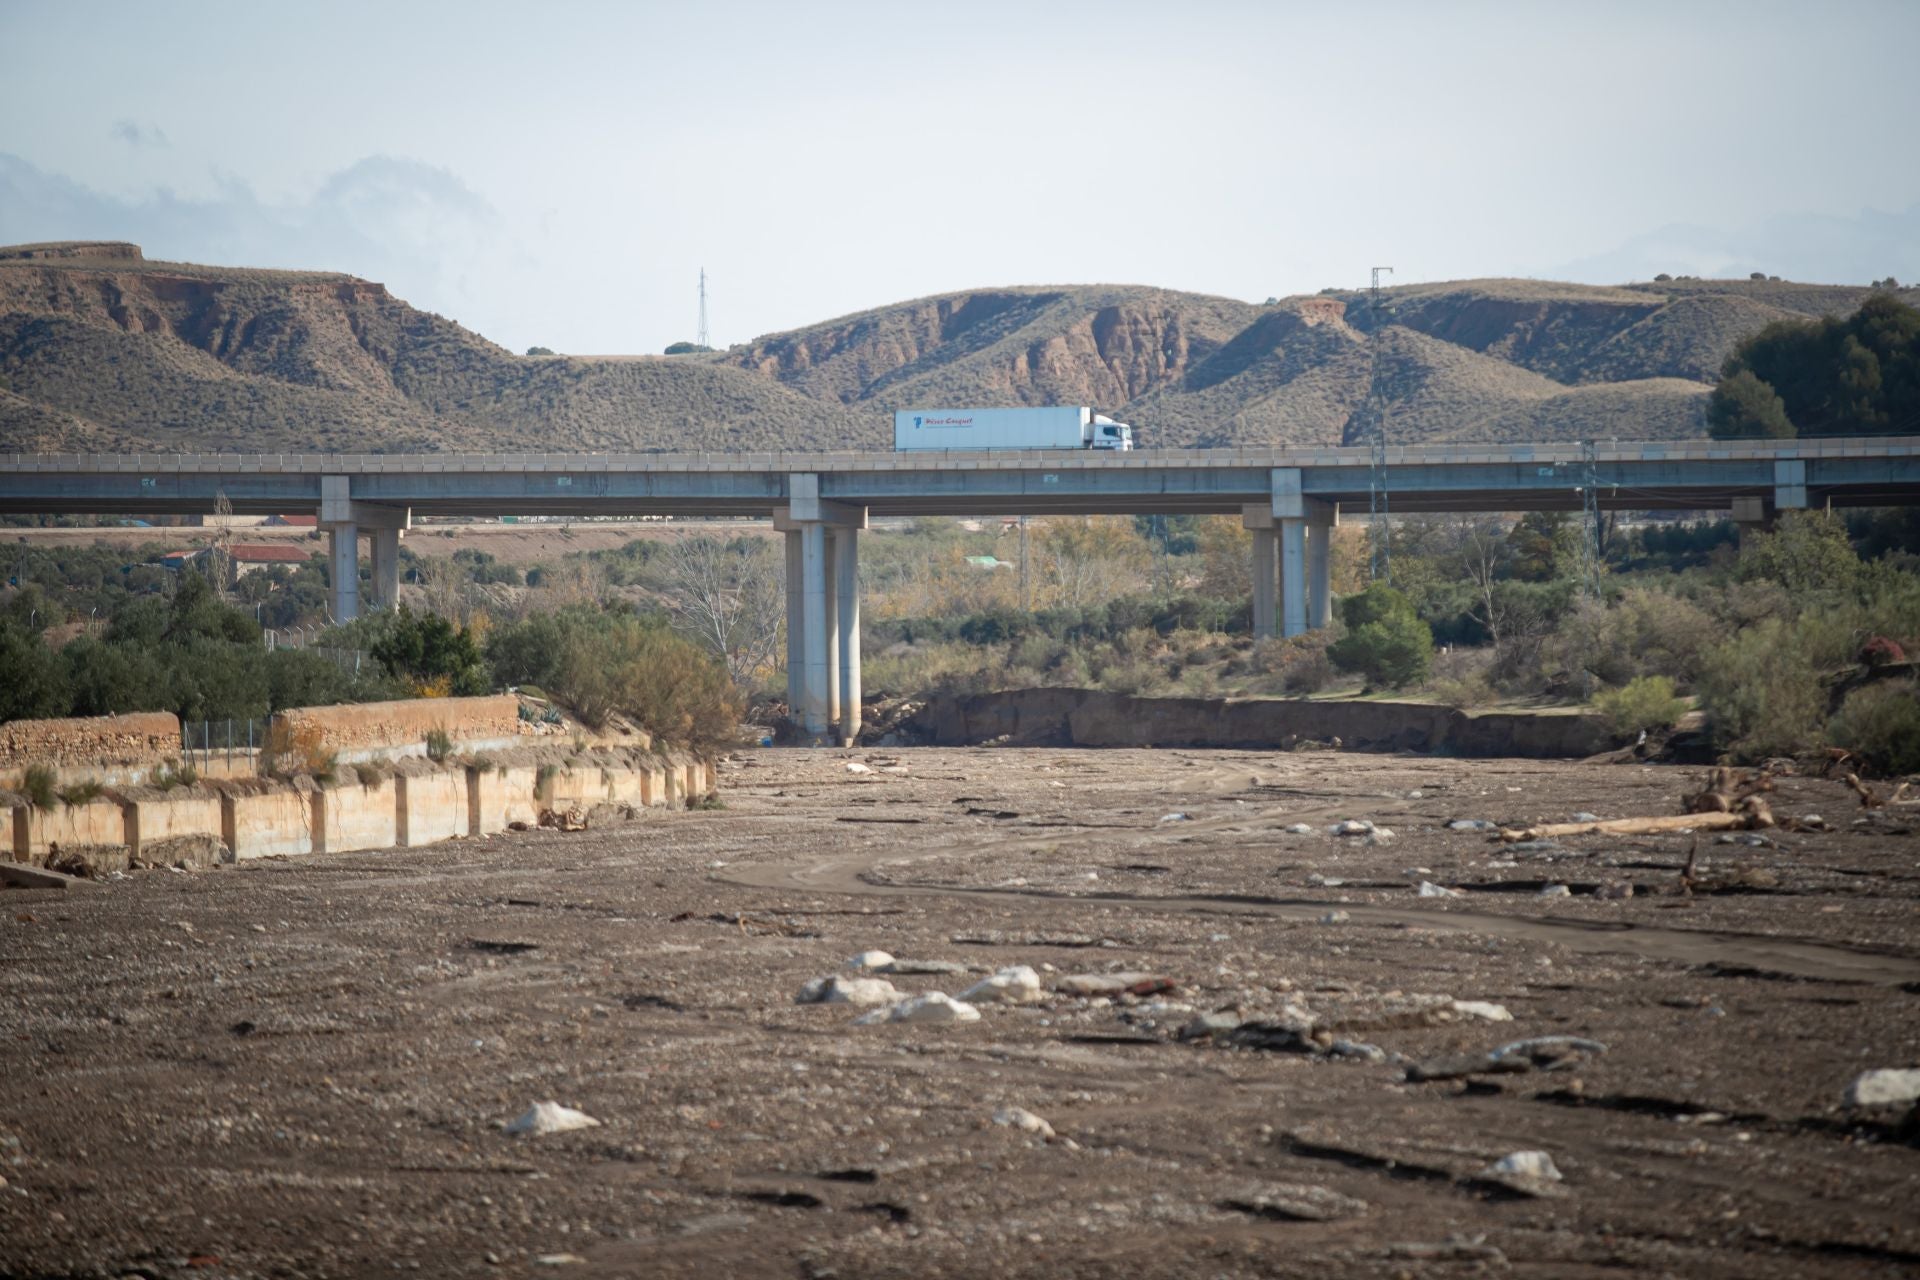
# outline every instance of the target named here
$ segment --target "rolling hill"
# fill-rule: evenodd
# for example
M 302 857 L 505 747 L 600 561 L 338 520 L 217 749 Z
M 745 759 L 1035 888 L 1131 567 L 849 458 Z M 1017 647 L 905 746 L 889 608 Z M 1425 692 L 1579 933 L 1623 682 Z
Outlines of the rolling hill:
M 79 242 L 0 248 L 0 451 L 634 451 L 887 447 L 891 410 L 913 406 L 1089 404 L 1127 418 L 1147 447 L 1356 442 L 1369 427 L 1369 389 L 1383 393 L 1390 438 L 1406 441 L 1683 437 L 1703 433 L 1705 397 L 1721 363 L 1741 338 L 1774 320 L 1852 310 L 1867 289 L 1770 281 L 1676 281 L 1605 288 L 1515 279 L 1433 283 L 1383 289 L 1377 311 L 1363 293 L 1332 292 L 1259 304 L 1140 286 L 1025 286 L 966 291 L 881 307 L 705 355 L 674 357 L 521 357 L 354 276 L 151 262 L 132 244 Z

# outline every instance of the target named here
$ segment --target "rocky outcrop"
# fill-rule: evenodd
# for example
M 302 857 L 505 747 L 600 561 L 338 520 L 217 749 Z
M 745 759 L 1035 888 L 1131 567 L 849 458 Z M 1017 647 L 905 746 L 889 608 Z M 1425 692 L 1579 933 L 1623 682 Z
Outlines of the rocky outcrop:
M 899 731 L 908 738 L 934 745 L 967 745 L 991 742 L 1012 746 L 1155 747 L 1285 749 L 1302 742 L 1338 742 L 1350 750 L 1544 758 L 1580 758 L 1605 750 L 1612 740 L 1595 717 L 1568 713 L 1465 712 L 1433 704 L 1348 701 L 1176 698 L 1142 698 L 1087 689 L 1039 688 L 976 695 L 932 697 Z

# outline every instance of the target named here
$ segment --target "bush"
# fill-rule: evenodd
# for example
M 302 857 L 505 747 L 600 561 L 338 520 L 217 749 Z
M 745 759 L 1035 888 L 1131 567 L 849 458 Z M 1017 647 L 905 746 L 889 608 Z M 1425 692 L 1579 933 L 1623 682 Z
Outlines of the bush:
M 708 750 L 733 739 L 745 704 L 724 664 L 659 620 L 629 616 L 577 614 L 560 644 L 554 673 L 547 685 L 591 725 L 600 726 L 615 712 L 623 713 L 662 742 Z
M 1461 710 L 1467 710 L 1496 702 L 1500 695 L 1481 671 L 1465 675 L 1443 677 L 1433 681 L 1428 690 L 1434 700 L 1442 705 Z
M 25 770 L 22 786 L 23 793 L 28 797 L 33 807 L 51 811 L 57 799 L 56 788 L 57 775 L 52 767 L 44 764 L 33 764 Z
M 61 801 L 66 806 L 75 807 L 87 804 L 102 794 L 104 786 L 96 780 L 86 780 L 68 786 L 59 790 L 58 794 Z
M 1689 710 L 1689 702 L 1675 694 L 1673 680 L 1663 675 L 1635 677 L 1623 687 L 1603 691 L 1594 697 L 1593 704 L 1614 735 L 1625 736 L 1670 728 Z
M 1375 584 L 1361 593 L 1341 600 L 1341 612 L 1349 633 L 1327 649 L 1328 657 L 1337 668 L 1361 673 L 1370 686 L 1401 687 L 1425 679 L 1432 664 L 1432 636 L 1428 625 L 1419 619 L 1407 598 L 1387 585 Z
M 1737 762 L 1796 754 L 1821 742 L 1828 695 L 1812 650 L 1816 641 L 1802 627 L 1771 618 L 1738 634 L 1714 651 L 1698 685 L 1701 704 L 1709 718 L 1715 741 Z
M 332 779 L 338 755 L 324 749 L 324 736 L 318 727 L 310 724 L 293 727 L 286 720 L 277 717 L 270 723 L 263 753 L 265 771 L 271 776 L 282 778 L 304 774 L 323 781 Z
M 383 781 L 385 774 L 378 764 L 370 762 L 358 762 L 353 765 L 354 774 L 361 787 L 368 788 L 377 786 Z
M 0 721 L 59 717 L 67 714 L 71 700 L 66 675 L 58 658 L 35 633 L 8 619 L 0 619 Z
M 149 785 L 164 791 L 195 784 L 199 779 L 197 768 L 190 763 L 182 764 L 176 760 L 170 760 L 158 768 L 149 780 Z
M 433 728 L 425 736 L 425 747 L 428 758 L 437 763 L 445 761 L 452 753 L 453 745 L 449 735 L 443 728 Z
M 1850 692 L 1828 727 L 1829 741 L 1852 752 L 1870 770 L 1883 776 L 1920 772 L 1920 681 L 1905 680 L 1876 682 Z

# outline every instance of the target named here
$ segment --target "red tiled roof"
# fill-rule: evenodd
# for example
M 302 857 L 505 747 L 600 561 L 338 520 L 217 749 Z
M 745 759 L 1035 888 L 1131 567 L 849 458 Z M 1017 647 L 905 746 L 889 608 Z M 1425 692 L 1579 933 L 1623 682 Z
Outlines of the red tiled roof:
M 308 551 L 298 546 L 245 544 L 230 547 L 230 556 L 236 563 L 267 564 L 283 563 L 292 564 L 304 564 L 309 558 Z
M 274 517 L 281 525 L 291 527 L 317 527 L 317 515 L 295 515 L 281 515 Z

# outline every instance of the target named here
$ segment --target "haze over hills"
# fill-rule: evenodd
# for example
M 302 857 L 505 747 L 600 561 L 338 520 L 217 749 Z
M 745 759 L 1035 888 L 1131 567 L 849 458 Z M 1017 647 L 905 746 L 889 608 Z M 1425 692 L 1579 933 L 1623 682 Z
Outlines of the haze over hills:
M 1437 283 L 1384 289 L 1377 315 L 1363 293 L 1332 292 L 1259 304 L 1145 287 L 1104 285 L 981 289 L 898 303 L 704 355 L 673 357 L 521 357 L 354 276 L 148 262 L 132 244 L 75 243 L 0 248 L 0 448 L 9 451 L 622 451 L 888 448 L 892 409 L 914 406 L 1089 404 L 1133 422 L 1145 447 L 1355 443 L 1369 427 L 1369 387 L 1381 388 L 1394 441 L 1675 438 L 1704 434 L 1704 400 L 1722 362 L 1740 339 L 1775 319 L 1849 312 L 1867 288 L 1760 281 L 1683 280 L 1605 288 L 1516 279 Z

